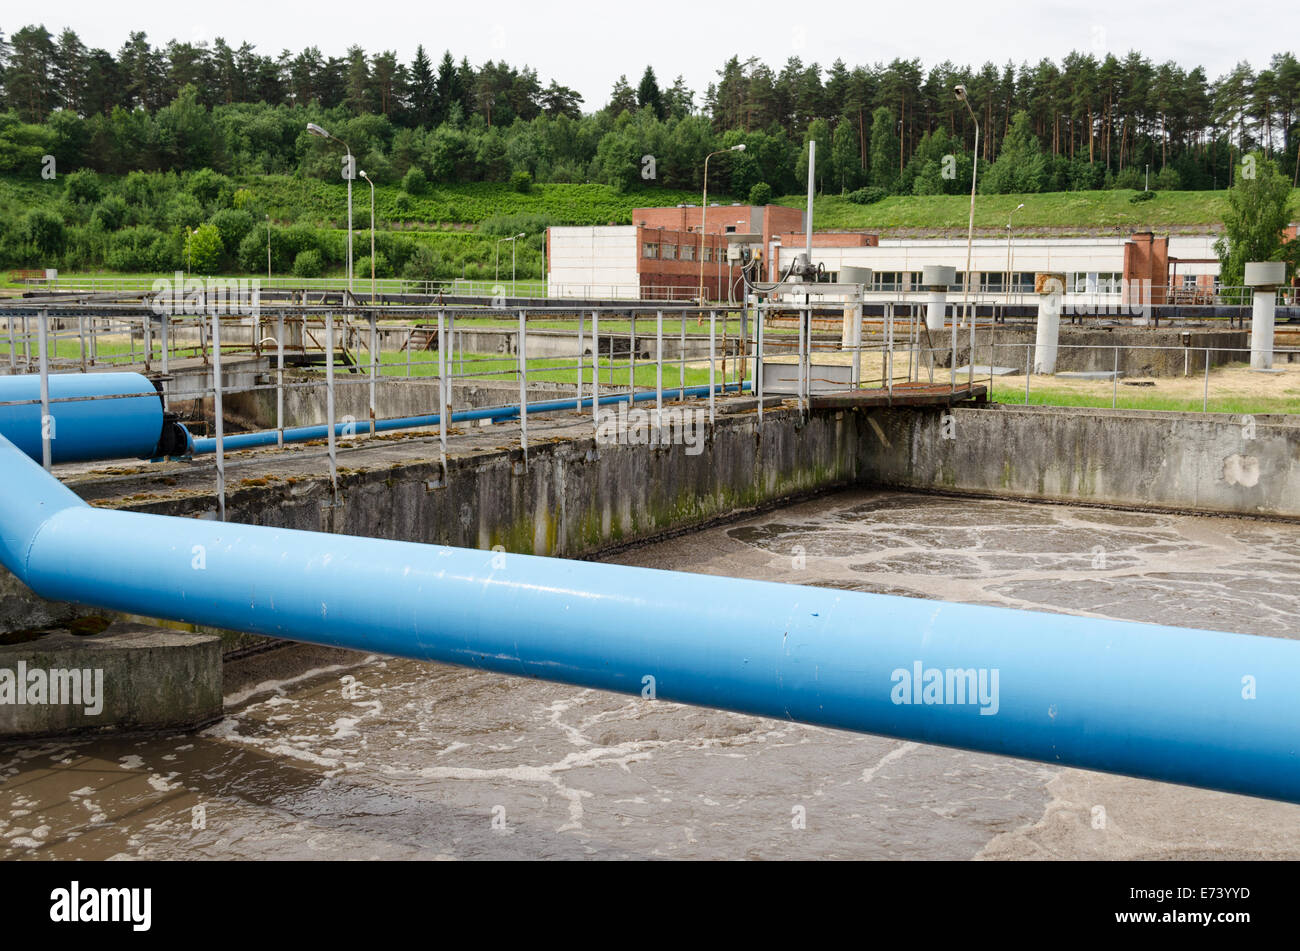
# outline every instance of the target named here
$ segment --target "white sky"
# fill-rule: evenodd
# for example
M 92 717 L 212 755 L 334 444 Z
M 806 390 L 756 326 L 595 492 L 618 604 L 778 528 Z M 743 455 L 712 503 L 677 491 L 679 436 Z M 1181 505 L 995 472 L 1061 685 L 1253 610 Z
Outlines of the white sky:
M 588 111 L 604 105 L 615 80 L 624 73 L 634 87 L 646 64 L 653 64 L 662 87 L 682 73 L 699 100 L 729 55 L 758 56 L 777 70 L 791 54 L 826 65 L 841 57 L 850 66 L 919 56 L 925 68 L 948 59 L 959 65 L 1060 59 L 1072 49 L 1121 56 L 1134 47 L 1156 62 L 1172 59 L 1187 67 L 1203 65 L 1213 81 L 1243 58 L 1259 70 L 1274 53 L 1298 46 L 1300 6 L 1295 0 L 1144 2 L 1104 0 L 1006 0 L 873 3 L 868 0 L 824 0 L 820 3 L 724 2 L 665 3 L 661 0 L 618 0 L 563 2 L 500 0 L 478 3 L 291 4 L 237 0 L 198 4 L 159 0 L 112 4 L 97 0 L 64 0 L 58 4 L 12 5 L 0 20 L 6 36 L 27 23 L 42 23 L 55 35 L 70 25 L 88 46 L 118 51 L 132 29 L 143 29 L 157 46 L 171 39 L 197 41 L 222 36 L 233 46 L 248 40 L 265 56 L 316 44 L 324 55 L 340 55 L 355 42 L 371 53 L 393 48 L 408 65 L 420 42 L 435 62 L 446 48 L 478 65 L 491 58 L 536 68 L 544 84 L 552 78 L 581 92 Z M 781 11 L 806 15 L 809 22 L 792 24 Z

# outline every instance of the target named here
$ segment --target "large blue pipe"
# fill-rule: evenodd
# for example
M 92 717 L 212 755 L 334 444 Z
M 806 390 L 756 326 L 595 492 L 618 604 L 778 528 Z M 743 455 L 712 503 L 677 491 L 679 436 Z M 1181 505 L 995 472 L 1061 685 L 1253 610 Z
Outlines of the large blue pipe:
M 231 451 L 278 445 L 277 430 L 223 435 L 223 450 Z M 439 425 L 441 418 L 440 413 L 376 420 L 375 432 L 382 432 Z M 450 417 L 452 423 L 487 419 L 496 420 L 512 419 L 520 414 L 519 405 L 512 405 L 455 412 Z M 329 424 L 286 428 L 283 437 L 284 442 L 300 442 L 324 439 L 328 437 Z M 579 401 L 575 398 L 532 402 L 527 405 L 529 414 L 560 411 L 579 408 Z M 662 397 L 669 399 L 708 396 L 709 385 L 663 390 Z M 216 451 L 217 441 L 213 438 L 193 438 L 191 451 L 197 455 Z M 335 423 L 335 435 L 340 438 L 356 434 L 361 427 L 368 431 L 368 424 L 353 423 Z M 715 392 L 734 392 L 750 388 L 748 382 L 714 385 Z M 627 402 L 627 394 L 599 397 L 600 406 Z M 656 391 L 636 393 L 633 400 L 644 401 L 657 398 Z M 581 400 L 581 408 L 590 408 L 593 400 L 589 397 Z
M 0 561 L 39 595 L 118 611 L 469 667 L 821 725 L 1290 801 L 1300 801 L 1300 643 L 1296 641 L 599 564 L 98 509 L 86 505 L 0 435 Z
M 153 384 L 141 374 L 126 372 L 86 374 L 49 374 L 49 409 L 53 422 L 51 429 L 52 463 L 80 462 L 117 458 L 148 458 L 158 455 L 164 431 L 164 415 L 161 399 Z M 24 453 L 38 461 L 42 459 L 42 409 L 40 403 L 40 378 L 37 374 L 0 376 L 0 405 L 0 420 L 0 430 Z

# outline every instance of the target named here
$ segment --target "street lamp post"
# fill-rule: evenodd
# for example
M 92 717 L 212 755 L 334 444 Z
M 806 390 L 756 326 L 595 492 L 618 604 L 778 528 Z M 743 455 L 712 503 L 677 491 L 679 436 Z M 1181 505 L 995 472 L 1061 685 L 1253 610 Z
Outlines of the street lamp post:
M 970 311 L 969 298 L 971 278 L 974 209 L 978 166 L 980 129 L 979 122 L 970 104 L 967 89 L 964 84 L 958 84 L 954 91 L 956 99 L 965 104 L 975 125 L 975 134 L 972 167 L 972 182 L 968 226 L 968 237 L 966 267 L 963 285 L 963 311 L 970 327 L 969 383 L 973 386 L 975 352 L 974 351 L 974 322 Z M 956 366 L 951 370 L 955 378 Z
M 314 136 L 330 139 L 344 145 L 347 156 L 347 208 L 348 228 L 346 249 L 348 291 L 350 296 L 353 289 L 353 255 L 352 182 L 355 175 L 355 161 L 347 143 L 333 135 L 322 127 L 314 123 L 307 123 L 307 131 Z
M 1025 207 L 1023 202 L 1016 206 L 1008 216 L 1007 233 L 1007 260 L 1006 283 L 1005 287 L 1007 294 L 1008 303 L 1010 303 L 1012 286 L 1012 218 L 1015 212 Z
M 267 229 L 268 273 L 268 284 L 271 278 L 271 224 L 269 214 L 266 214 Z
M 512 289 L 511 287 L 512 296 L 517 296 L 517 284 L 516 279 L 517 271 L 516 267 L 517 255 L 517 240 L 521 238 L 525 237 L 525 233 L 520 233 L 511 239 L 512 249 Z
M 374 304 L 376 300 L 376 269 L 375 246 L 375 186 L 373 181 L 363 169 L 358 174 L 369 183 L 371 192 L 370 223 L 370 252 L 371 274 L 371 303 Z
M 525 237 L 524 232 L 519 234 L 498 239 L 495 243 L 495 252 L 494 283 L 499 285 L 499 244 L 506 241 L 512 242 L 512 297 L 514 294 L 514 276 L 513 271 L 514 263 L 514 243 L 520 238 Z
M 743 152 L 746 147 L 744 143 L 739 143 L 734 146 L 709 153 L 705 158 L 704 167 L 703 194 L 702 201 L 699 252 L 699 302 L 702 308 L 705 302 L 704 289 L 704 263 L 703 254 L 707 212 L 708 162 L 711 157 L 728 152 Z

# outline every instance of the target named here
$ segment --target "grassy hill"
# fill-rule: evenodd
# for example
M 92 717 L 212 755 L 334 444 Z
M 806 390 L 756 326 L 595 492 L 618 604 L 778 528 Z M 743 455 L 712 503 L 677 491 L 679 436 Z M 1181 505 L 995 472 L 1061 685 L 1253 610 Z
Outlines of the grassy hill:
M 1025 205 L 1013 218 L 1018 234 L 1111 231 L 1127 232 L 1147 226 L 1155 231 L 1218 228 L 1227 208 L 1225 191 L 1158 191 L 1152 200 L 1134 203 L 1129 200 L 1136 192 L 1129 190 L 1102 190 L 1087 192 L 1065 192 L 1013 195 L 976 195 L 975 229 L 1004 234 L 1008 216 L 1022 201 Z M 870 205 L 857 205 L 840 196 L 825 195 L 815 200 L 814 226 L 818 230 L 860 229 L 885 233 L 965 233 L 968 221 L 970 195 L 940 196 L 895 196 Z M 779 203 L 801 208 L 806 207 L 806 195 L 787 195 L 775 200 Z M 1300 189 L 1293 191 L 1294 214 L 1300 218 Z

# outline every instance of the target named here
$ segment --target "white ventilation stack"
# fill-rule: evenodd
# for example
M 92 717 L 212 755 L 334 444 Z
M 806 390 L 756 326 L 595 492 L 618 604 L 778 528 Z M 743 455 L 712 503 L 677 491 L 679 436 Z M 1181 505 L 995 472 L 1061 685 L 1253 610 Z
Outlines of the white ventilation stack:
M 1065 283 L 1064 274 L 1048 273 L 1037 273 L 1035 277 L 1035 292 L 1039 296 L 1034 357 L 1032 371 L 1037 374 L 1055 374 L 1059 339 L 1059 327 Z
M 943 331 L 945 324 L 946 298 L 949 287 L 955 283 L 955 267 L 933 265 L 923 267 L 922 284 L 928 289 L 926 325 L 932 334 Z
M 1245 265 L 1244 284 L 1254 289 L 1253 300 L 1251 342 L 1251 370 L 1271 370 L 1273 366 L 1276 291 L 1285 281 L 1285 262 L 1252 262 Z

